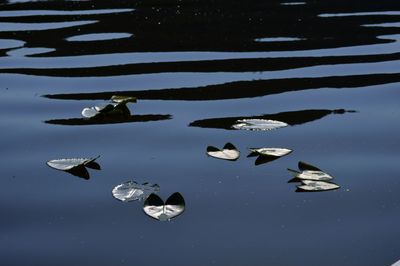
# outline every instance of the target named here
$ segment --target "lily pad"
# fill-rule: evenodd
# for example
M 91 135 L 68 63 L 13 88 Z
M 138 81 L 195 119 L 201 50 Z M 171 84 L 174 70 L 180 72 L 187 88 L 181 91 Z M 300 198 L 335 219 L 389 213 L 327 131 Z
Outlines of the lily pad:
M 234 161 L 238 159 L 240 155 L 240 153 L 233 144 L 230 143 L 226 143 L 222 150 L 219 149 L 213 146 L 208 146 L 207 149 L 207 154 L 212 157 L 220 159 L 229 160 Z
M 314 192 L 323 191 L 334 190 L 339 188 L 341 187 L 333 183 L 321 181 L 303 180 L 302 181 L 302 185 L 297 186 L 299 192 L 301 191 Z
M 111 116 L 129 116 L 130 112 L 128 108 L 126 107 L 125 103 L 119 103 L 121 104 L 112 103 L 114 104 L 109 104 L 102 106 L 96 106 L 82 109 L 82 116 L 86 118 L 95 118 Z
M 81 113 L 83 117 L 87 118 L 91 118 L 97 116 L 100 112 L 95 108 L 97 107 L 92 107 L 88 108 L 84 108 Z
M 48 161 L 47 164 L 50 167 L 58 170 L 65 171 L 71 170 L 78 167 L 86 166 L 90 168 L 96 169 L 96 168 L 92 166 L 95 164 L 93 164 L 96 159 L 100 157 L 101 156 L 98 156 L 94 158 L 81 158 L 61 159 L 57 159 Z M 97 165 L 99 168 L 98 164 Z
M 326 173 L 322 171 L 308 170 L 304 170 L 306 171 L 303 171 L 297 175 L 295 177 L 302 180 L 306 180 L 323 181 L 328 181 L 333 179 L 333 177 Z
M 147 198 L 150 194 L 159 192 L 160 188 L 159 185 L 155 184 L 146 183 L 140 184 L 134 181 L 130 181 L 126 182 L 116 186 L 112 191 L 113 196 L 118 200 L 125 202 L 139 200 L 139 201 Z
M 105 117 L 110 116 L 130 116 L 130 112 L 126 104 L 130 102 L 135 102 L 138 100 L 134 97 L 130 97 L 114 95 L 110 98 L 111 103 L 104 105 L 85 108 L 82 111 L 82 116 L 89 119 Z
M 271 130 L 288 126 L 288 124 L 284 122 L 275 120 L 257 119 L 244 119 L 240 120 L 237 120 L 235 124 L 231 128 L 238 129 L 256 131 L 267 131 Z
M 292 152 L 292 150 L 284 148 L 251 148 L 249 149 L 251 152 L 248 157 L 255 156 L 268 156 L 281 157 L 287 155 Z
M 146 214 L 151 217 L 158 220 L 163 221 L 168 221 L 177 216 L 183 213 L 185 209 L 185 202 L 183 197 L 180 193 L 176 192 L 170 196 L 164 204 L 163 200 L 156 194 L 152 194 L 145 200 L 143 209 Z

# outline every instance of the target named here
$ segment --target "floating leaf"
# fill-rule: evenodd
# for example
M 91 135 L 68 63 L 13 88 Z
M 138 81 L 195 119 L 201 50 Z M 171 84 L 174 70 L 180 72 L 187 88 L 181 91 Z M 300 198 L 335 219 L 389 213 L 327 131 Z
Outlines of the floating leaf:
M 185 203 L 184 199 L 180 193 L 176 192 L 170 196 L 164 204 L 163 200 L 158 196 L 156 194 L 152 194 L 148 197 L 144 203 L 143 209 L 146 214 L 151 217 L 158 220 L 162 221 L 166 221 L 171 219 L 183 213 L 185 209 Z
M 302 180 L 306 180 L 323 181 L 328 181 L 333 179 L 333 177 L 326 173 L 322 171 L 308 170 L 306 170 L 294 176 L 297 178 Z
M 298 167 L 301 171 L 308 170 L 322 171 L 322 170 L 310 164 L 306 163 L 302 161 L 299 161 L 298 163 Z
M 251 154 L 250 152 L 249 157 L 256 155 L 261 156 L 268 156 L 281 157 L 286 155 L 292 152 L 292 150 L 284 148 L 250 148 Z
M 72 169 L 75 168 L 83 166 L 89 166 L 87 167 L 92 168 L 94 167 L 90 167 L 99 156 L 95 158 L 81 158 L 61 159 L 51 160 L 47 162 L 47 165 L 52 168 L 63 171 L 67 171 Z
M 125 103 L 132 102 L 132 103 L 137 101 L 137 98 L 135 97 L 123 96 L 115 95 L 114 95 L 111 97 L 111 101 L 115 103 Z
M 81 113 L 83 117 L 90 118 L 97 116 L 100 113 L 97 109 L 96 111 L 96 107 L 92 107 L 88 108 L 84 108 Z
M 323 191 L 334 190 L 339 188 L 341 187 L 333 183 L 321 181 L 303 180 L 302 181 L 302 185 L 297 186 L 299 192 L 300 191 L 305 191 L 314 192 Z
M 96 106 L 92 107 L 84 108 L 82 112 L 82 116 L 86 118 L 92 119 L 101 117 L 102 118 L 109 116 L 130 116 L 130 112 L 127 106 L 125 105 L 129 102 L 136 102 L 136 98 L 134 97 L 128 97 L 115 95 L 111 97 L 111 101 L 112 103 L 100 106 Z
M 126 182 L 116 186 L 112 191 L 113 196 L 117 199 L 124 202 L 139 200 L 146 199 L 150 194 L 159 192 L 160 188 L 157 184 L 152 184 L 148 183 L 138 184 L 137 182 L 133 181 L 130 181 Z
M 237 120 L 235 124 L 231 128 L 238 129 L 246 130 L 259 131 L 266 131 L 284 127 L 288 126 L 288 124 L 287 123 L 275 120 L 257 119 L 244 119 L 240 120 Z
M 212 157 L 220 159 L 229 160 L 234 161 L 238 159 L 240 155 L 240 153 L 233 144 L 230 143 L 226 143 L 222 150 L 219 149 L 213 146 L 208 146 L 207 149 L 207 154 Z

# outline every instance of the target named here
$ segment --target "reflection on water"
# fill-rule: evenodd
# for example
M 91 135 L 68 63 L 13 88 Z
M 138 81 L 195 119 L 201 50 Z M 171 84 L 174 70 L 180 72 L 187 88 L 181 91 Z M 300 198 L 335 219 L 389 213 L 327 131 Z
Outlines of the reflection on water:
M 3 214 L 0 224 L 0 258 L 3 265 L 81 265 L 83 257 L 88 265 L 159 265 L 166 262 L 172 265 L 325 265 L 386 265 L 398 259 L 397 245 L 399 193 L 397 153 L 399 140 L 398 92 L 400 57 L 399 2 L 394 0 L 366 1 L 325 0 L 291 2 L 275 0 L 133 1 L 46 1 L 0 0 L 0 103 L 2 172 L 0 200 Z M 186 214 L 166 225 L 153 223 L 131 204 L 120 204 L 111 198 L 110 191 L 121 180 L 137 180 L 137 176 L 152 176 L 165 191 L 181 191 L 192 207 Z M 81 154 L 88 152 L 102 155 L 102 170 L 89 183 L 46 168 L 42 162 L 61 154 Z M 130 115 L 81 118 L 75 111 L 93 105 L 93 100 L 109 100 L 114 94 L 137 97 L 141 103 Z M 251 147 L 287 147 L 295 151 L 288 156 L 259 156 L 230 163 L 206 158 L 204 148 L 211 143 L 218 145 L 218 154 L 224 153 L 223 143 L 235 143 L 235 150 L 226 150 L 235 156 Z M 296 174 L 303 182 L 288 185 L 286 168 L 302 158 L 330 169 L 343 189 L 324 193 L 293 193 L 296 185 L 309 191 L 333 188 L 331 184 L 317 184 L 324 175 L 313 170 L 296 169 Z M 158 220 L 166 220 L 182 213 L 185 207 L 183 197 L 176 196 L 164 203 L 169 194 L 151 197 L 144 207 L 145 213 Z M 242 119 L 261 119 L 283 121 L 291 126 L 284 129 L 267 132 L 233 130 L 232 126 Z M 78 167 L 69 173 L 87 179 L 92 170 Z M 130 182 L 126 195 L 139 187 Z
M 51 52 L 55 50 L 56 49 L 50 48 L 18 48 L 20 49 L 15 49 L 11 50 L 6 54 L 9 56 L 22 57 L 27 56 L 41 54 Z
M 336 110 L 303 110 L 297 111 L 285 112 L 274 114 L 267 114 L 259 116 L 241 117 L 212 118 L 208 119 L 193 121 L 188 125 L 192 127 L 213 128 L 217 128 L 229 130 L 234 130 L 233 126 L 238 120 L 249 119 L 261 119 L 276 120 L 284 122 L 292 126 L 302 124 L 324 118 L 326 116 L 332 114 L 344 114 L 350 112 L 343 109 Z
M 87 25 L 92 24 L 98 22 L 96 21 L 75 21 L 71 22 L 66 22 L 34 23 L 20 23 L 4 22 L 0 22 L 0 32 L 7 32 L 28 31 L 35 31 L 50 30 L 66 28 Z
M 286 6 L 291 6 L 304 5 L 307 3 L 305 2 L 285 2 L 283 3 L 280 4 Z
M 345 13 L 330 13 L 320 14 L 317 16 L 322 17 L 328 18 L 333 17 L 343 17 L 362 16 L 381 16 L 386 15 L 391 16 L 400 15 L 400 11 L 385 11 L 381 12 L 363 12 Z
M 66 39 L 68 41 L 95 41 L 108 40 L 119 39 L 128 38 L 132 36 L 132 34 L 126 33 L 97 33 L 93 34 L 90 34 L 73 36 Z
M 24 42 L 19 40 L 7 39 L 0 39 L 0 49 L 6 49 L 20 47 L 24 45 L 26 43 Z
M 257 42 L 282 42 L 299 41 L 304 40 L 303 38 L 291 37 L 266 37 L 264 38 L 258 38 L 254 40 Z
M 368 27 L 393 27 L 397 28 L 395 27 L 400 27 L 400 22 L 396 22 L 392 23 L 387 23 L 371 24 L 365 24 L 361 26 Z
M 137 53 L 120 53 L 76 56 L 58 57 L 48 57 L 32 58 L 21 61 L 12 61 L 0 58 L 2 69 L 26 67 L 31 68 L 83 68 L 82 62 L 85 62 L 84 66 L 89 67 L 110 66 L 114 65 L 129 64 L 160 63 L 175 62 L 208 61 L 242 59 L 279 58 L 323 57 L 332 56 L 376 55 L 378 50 L 380 54 L 385 54 L 398 53 L 400 35 L 389 35 L 387 36 L 377 36 L 387 42 L 383 44 L 375 44 L 359 46 L 344 47 L 327 49 L 305 50 L 277 52 L 159 52 Z M 81 22 L 86 24 L 95 22 Z M 78 21 L 76 25 L 80 25 Z
M 53 16 L 80 15 L 92 15 L 111 14 L 116 13 L 131 12 L 135 10 L 133 9 L 97 9 L 93 10 L 69 10 L 71 11 L 63 10 L 29 10 L 7 11 L 0 11 L 0 17 L 16 17 L 37 16 Z
M 88 125 L 98 125 L 113 124 L 124 123 L 139 122 L 143 122 L 158 121 L 171 119 L 173 117 L 170 115 L 151 114 L 147 115 L 141 115 L 117 116 L 105 116 L 105 117 L 86 119 L 88 118 L 80 118 L 58 119 L 46 120 L 45 123 L 59 125 L 69 125 L 73 126 Z

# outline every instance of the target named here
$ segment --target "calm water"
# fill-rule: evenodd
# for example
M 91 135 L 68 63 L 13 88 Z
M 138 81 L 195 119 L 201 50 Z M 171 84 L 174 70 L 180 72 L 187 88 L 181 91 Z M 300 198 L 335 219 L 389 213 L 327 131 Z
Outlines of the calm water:
M 391 265 L 400 259 L 400 104 L 400 2 L 396 0 L 315 0 L 307 2 L 239 0 L 172 1 L 0 1 L 0 211 L 0 265 Z M 180 192 L 186 200 L 186 212 L 169 222 L 158 222 L 142 212 L 143 202 L 122 203 L 111 196 L 112 187 L 129 180 L 159 184 L 161 197 L 165 199 L 174 192 Z M 340 190 L 315 193 L 297 193 L 287 168 L 296 168 L 299 160 L 314 164 L 334 176 Z M 114 94 L 136 96 L 139 102 L 129 105 L 132 117 L 89 122 L 81 118 L 83 108 L 105 103 Z M 47 167 L 46 161 L 59 158 L 97 157 L 102 171 L 89 170 L 91 178 L 87 180 Z M 238 119 L 254 117 L 285 121 L 289 127 L 267 132 L 232 130 L 231 125 Z M 248 147 L 279 147 L 293 149 L 292 153 L 275 161 L 255 166 L 255 158 L 247 158 Z M 221 147 L 231 141 L 241 152 L 240 159 L 234 162 L 212 159 L 205 154 L 207 145 Z

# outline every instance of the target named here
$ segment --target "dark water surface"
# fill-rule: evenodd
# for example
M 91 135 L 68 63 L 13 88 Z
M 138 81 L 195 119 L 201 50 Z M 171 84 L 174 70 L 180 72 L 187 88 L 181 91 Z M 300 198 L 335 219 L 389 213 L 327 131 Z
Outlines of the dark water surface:
M 400 2 L 396 0 L 316 0 L 301 2 L 280 1 L 196 0 L 89 1 L 0 1 L 0 159 L 0 265 L 390 265 L 400 259 L 400 89 Z M 174 192 L 181 192 L 186 202 L 186 212 L 169 222 L 160 222 L 146 216 L 142 210 L 143 202 L 122 203 L 111 196 L 112 187 L 129 180 L 159 184 L 161 197 L 165 199 Z M 296 184 L 287 182 L 291 177 L 286 168 L 295 168 L 299 160 L 314 164 L 334 176 L 340 190 L 315 193 L 296 193 Z M 81 119 L 81 109 L 104 103 L 114 94 L 138 97 L 138 103 L 129 104 L 132 113 L 130 117 L 97 121 Z M 89 170 L 91 178 L 87 180 L 47 167 L 46 161 L 59 158 L 97 157 L 102 171 Z M 231 125 L 241 118 L 261 118 L 285 121 L 288 127 L 271 131 L 250 131 L 232 130 Z M 253 158 L 246 158 L 248 147 L 280 147 L 294 150 L 288 156 L 256 166 Z M 231 141 L 241 152 L 240 159 L 234 162 L 213 159 L 205 154 L 207 145 L 221 147 Z

